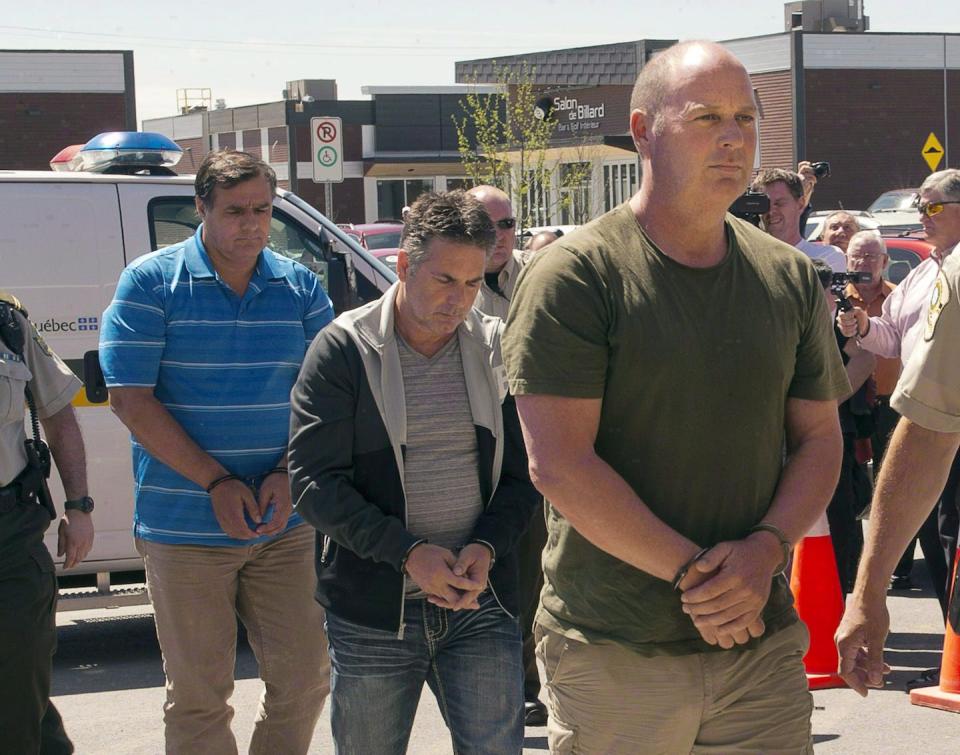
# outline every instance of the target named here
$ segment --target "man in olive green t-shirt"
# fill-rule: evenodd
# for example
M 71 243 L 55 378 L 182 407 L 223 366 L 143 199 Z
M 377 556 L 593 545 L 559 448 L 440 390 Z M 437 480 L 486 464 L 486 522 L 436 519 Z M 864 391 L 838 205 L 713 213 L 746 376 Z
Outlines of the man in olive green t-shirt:
M 613 753 L 715 751 L 808 752 L 812 705 L 801 663 L 807 639 L 781 572 L 788 552 L 824 511 L 838 479 L 841 445 L 835 400 L 849 390 L 812 264 L 797 251 L 725 213 L 749 181 L 756 140 L 756 108 L 747 72 L 731 54 L 713 43 L 682 43 L 648 62 L 634 88 L 630 128 L 643 163 L 643 186 L 629 202 L 553 244 L 550 254 L 535 257 L 521 276 L 509 314 L 504 351 L 511 391 L 516 395 L 535 481 L 547 500 L 549 538 L 544 559 L 546 582 L 537 619 L 538 649 L 548 677 L 550 750 Z

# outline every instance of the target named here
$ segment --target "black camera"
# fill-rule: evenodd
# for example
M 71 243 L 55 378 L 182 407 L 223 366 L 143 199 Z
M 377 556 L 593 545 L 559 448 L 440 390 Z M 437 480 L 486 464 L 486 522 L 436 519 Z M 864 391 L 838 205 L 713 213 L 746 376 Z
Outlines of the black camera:
M 843 312 L 852 310 L 852 305 L 845 293 L 846 286 L 850 283 L 856 284 L 870 282 L 873 277 L 871 273 L 867 272 L 850 272 L 836 273 L 832 273 L 831 284 L 831 292 L 836 298 L 836 302 L 839 310 Z
M 831 175 L 831 171 L 829 162 L 823 161 L 811 163 L 811 167 L 817 179 L 822 179 Z
M 769 198 L 765 193 L 749 190 L 736 199 L 728 211 L 735 216 L 759 227 L 761 215 L 769 212 L 770 206 L 770 202 Z

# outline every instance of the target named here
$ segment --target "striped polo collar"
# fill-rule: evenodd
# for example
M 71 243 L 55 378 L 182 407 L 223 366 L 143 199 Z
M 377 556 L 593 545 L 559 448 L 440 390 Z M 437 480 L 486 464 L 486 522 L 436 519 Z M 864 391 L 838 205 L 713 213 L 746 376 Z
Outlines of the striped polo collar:
M 216 271 L 202 241 L 202 232 L 203 224 L 201 223 L 193 236 L 184 243 L 183 254 L 184 264 L 190 275 L 196 278 L 217 278 Z M 286 274 L 277 260 L 267 247 L 259 253 L 256 275 L 266 280 L 274 280 L 286 278 Z

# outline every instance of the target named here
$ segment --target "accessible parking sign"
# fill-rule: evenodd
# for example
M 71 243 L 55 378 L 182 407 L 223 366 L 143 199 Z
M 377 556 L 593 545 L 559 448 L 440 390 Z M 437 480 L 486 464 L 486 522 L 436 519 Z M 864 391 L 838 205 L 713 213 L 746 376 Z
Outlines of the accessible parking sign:
M 343 182 L 342 122 L 340 117 L 319 116 L 311 118 L 311 143 L 313 174 L 313 181 L 319 183 L 338 183 Z

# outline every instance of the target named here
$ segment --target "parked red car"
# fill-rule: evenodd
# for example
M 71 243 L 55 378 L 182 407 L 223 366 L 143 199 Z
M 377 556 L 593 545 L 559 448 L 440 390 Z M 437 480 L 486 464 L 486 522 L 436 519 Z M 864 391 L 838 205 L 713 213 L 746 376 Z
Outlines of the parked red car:
M 918 236 L 912 234 L 903 236 L 883 236 L 890 259 L 886 275 L 892 283 L 899 284 L 910 271 L 930 256 L 933 246 Z
M 390 222 L 359 224 L 340 226 L 349 234 L 355 237 L 360 245 L 371 251 L 386 249 L 399 249 L 403 225 Z
M 341 225 L 345 232 L 355 238 L 361 246 L 370 251 L 392 270 L 396 273 L 397 257 L 403 225 L 395 222 L 378 222 L 367 224 L 349 224 Z

